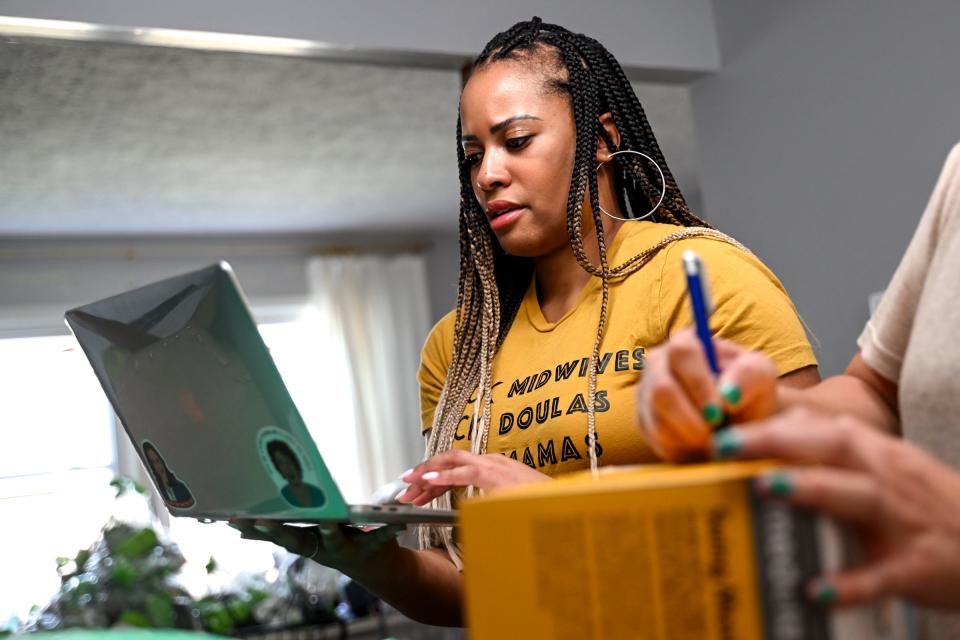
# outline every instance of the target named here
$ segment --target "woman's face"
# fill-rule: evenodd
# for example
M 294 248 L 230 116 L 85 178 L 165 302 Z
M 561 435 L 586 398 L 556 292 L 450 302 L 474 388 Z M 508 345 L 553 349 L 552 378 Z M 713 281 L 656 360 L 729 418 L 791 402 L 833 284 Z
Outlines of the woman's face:
M 145 455 L 152 470 L 156 477 L 164 481 L 167 481 L 167 474 L 165 464 L 157 452 L 152 449 L 146 449 Z
M 273 461 L 278 471 L 288 483 L 297 484 L 301 479 L 301 474 L 298 465 L 288 454 L 281 450 L 276 450 L 272 455 Z
M 568 192 L 574 164 L 575 132 L 569 97 L 563 94 L 547 92 L 542 72 L 507 59 L 481 68 L 467 82 L 461 98 L 461 122 L 464 153 L 470 166 L 470 175 L 474 193 L 503 249 L 511 255 L 530 257 L 545 256 L 567 247 L 566 214 Z

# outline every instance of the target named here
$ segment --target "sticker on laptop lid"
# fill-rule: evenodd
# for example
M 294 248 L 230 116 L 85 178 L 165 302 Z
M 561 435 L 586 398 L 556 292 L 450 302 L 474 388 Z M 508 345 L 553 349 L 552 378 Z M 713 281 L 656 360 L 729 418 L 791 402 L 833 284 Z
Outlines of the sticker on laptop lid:
M 160 495 L 168 507 L 184 510 L 192 509 L 195 505 L 195 499 L 187 484 L 181 480 L 169 466 L 155 445 L 150 440 L 142 440 L 141 445 L 142 452 L 147 462 L 147 468 L 153 479 Z
M 292 506 L 304 508 L 321 508 L 328 502 L 325 493 L 319 486 L 316 470 L 312 466 L 299 443 L 287 432 L 272 425 L 260 429 L 257 436 L 261 462 L 271 479 L 279 490 L 281 496 Z

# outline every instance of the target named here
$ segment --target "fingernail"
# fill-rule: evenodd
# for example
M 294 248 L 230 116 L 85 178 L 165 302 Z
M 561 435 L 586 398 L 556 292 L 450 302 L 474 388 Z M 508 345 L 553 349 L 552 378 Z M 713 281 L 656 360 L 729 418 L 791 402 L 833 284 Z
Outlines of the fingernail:
M 726 382 L 721 385 L 719 392 L 729 406 L 732 408 L 736 407 L 742 399 L 742 393 L 739 386 L 737 384 L 730 382 Z
M 404 479 L 412 473 L 414 469 L 410 468 L 402 473 L 399 477 L 402 481 Z
M 835 587 L 831 583 L 824 581 L 815 585 L 812 590 L 812 600 L 817 604 L 823 606 L 828 606 L 834 603 L 837 597 L 837 592 Z
M 793 493 L 793 485 L 791 476 L 787 473 L 782 471 L 774 471 L 758 478 L 759 486 L 761 491 L 773 497 L 782 498 L 787 498 Z
M 740 435 L 736 430 L 730 429 L 724 429 L 717 432 L 713 437 L 712 444 L 715 458 L 722 460 L 734 458 L 739 452 L 742 446 L 742 439 Z
M 723 419 L 723 412 L 719 405 L 711 402 L 704 407 L 702 413 L 704 419 L 711 427 L 720 424 Z
M 438 477 L 439 477 L 439 472 L 433 471 L 432 471 L 424 473 L 421 477 L 425 480 L 432 480 Z

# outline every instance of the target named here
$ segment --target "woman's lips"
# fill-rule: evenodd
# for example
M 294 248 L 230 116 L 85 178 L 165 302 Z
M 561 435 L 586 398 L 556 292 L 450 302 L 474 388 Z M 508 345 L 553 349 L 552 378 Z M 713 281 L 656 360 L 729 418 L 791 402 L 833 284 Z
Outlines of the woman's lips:
M 495 232 L 510 225 L 525 211 L 527 207 L 519 206 L 518 207 L 501 211 L 488 220 L 491 228 Z

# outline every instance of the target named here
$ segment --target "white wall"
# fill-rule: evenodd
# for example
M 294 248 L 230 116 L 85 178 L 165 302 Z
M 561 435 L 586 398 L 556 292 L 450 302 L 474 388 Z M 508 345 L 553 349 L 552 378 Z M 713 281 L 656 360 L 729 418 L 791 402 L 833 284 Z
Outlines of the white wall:
M 723 63 L 721 72 L 697 82 L 691 89 L 701 153 L 700 170 L 705 208 L 710 220 L 754 249 L 781 277 L 822 344 L 821 363 L 826 374 L 841 371 L 855 352 L 855 340 L 868 316 L 867 295 L 886 286 L 910 238 L 949 148 L 960 139 L 960 4 L 947 0 L 906 3 L 893 0 L 815 1 L 784 3 L 761 0 L 720 0 L 714 4 Z
M 190 0 L 88 0 L 80 3 L 73 0 L 0 0 L 0 15 L 78 21 L 117 26 L 161 27 L 311 39 L 344 47 L 385 51 L 474 56 L 489 38 L 518 21 L 540 15 L 544 20 L 598 36 L 619 58 L 626 67 L 706 72 L 717 68 L 718 54 L 710 0 L 645 0 L 641 3 L 624 0 L 596 0 L 589 5 L 575 0 L 488 0 L 484 2 L 469 0 L 353 0 L 345 2 L 319 2 L 312 0 L 275 0 L 269 3 L 250 0 L 206 0 L 201 3 Z

